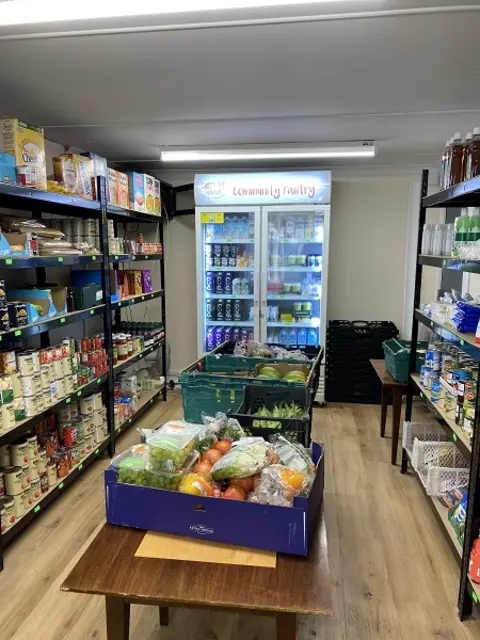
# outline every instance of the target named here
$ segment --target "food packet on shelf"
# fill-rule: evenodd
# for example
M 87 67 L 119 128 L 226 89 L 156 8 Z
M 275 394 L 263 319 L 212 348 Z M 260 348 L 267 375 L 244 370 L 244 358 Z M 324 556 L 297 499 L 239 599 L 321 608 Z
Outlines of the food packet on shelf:
M 213 417 L 202 414 L 202 419 L 208 433 L 216 436 L 218 440 L 228 440 L 232 442 L 238 440 L 246 435 L 243 429 L 237 420 L 229 417 L 224 413 L 219 412 Z
M 314 479 L 315 473 L 315 467 L 308 451 L 299 443 L 292 443 L 280 434 L 275 434 L 270 437 L 270 441 L 276 454 L 279 458 L 280 462 L 285 466 L 296 470 L 305 476 L 305 484 L 301 493 L 307 493 Z
M 259 473 L 274 460 L 275 454 L 268 444 L 264 441 L 234 447 L 215 463 L 211 470 L 211 474 L 214 480 L 219 481 L 236 478 L 245 478 Z
M 295 469 L 273 464 L 267 467 L 262 470 L 259 482 L 256 483 L 255 489 L 250 501 L 268 505 L 287 507 L 292 506 L 294 498 L 302 492 L 306 485 L 307 479 L 304 475 Z

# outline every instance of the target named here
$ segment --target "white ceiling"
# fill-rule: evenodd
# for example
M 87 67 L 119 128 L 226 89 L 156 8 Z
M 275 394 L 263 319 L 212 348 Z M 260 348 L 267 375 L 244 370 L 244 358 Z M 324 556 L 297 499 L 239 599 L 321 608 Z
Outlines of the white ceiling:
M 141 161 L 152 171 L 166 169 L 158 161 L 161 146 L 224 146 L 254 143 L 304 143 L 375 140 L 379 151 L 375 160 L 348 161 L 350 166 L 412 167 L 435 166 L 446 139 L 457 130 L 464 132 L 480 125 L 480 68 L 478 50 L 480 6 L 443 1 L 360 0 L 283 8 L 162 17 L 157 19 L 102 21 L 0 29 L 0 112 L 46 127 L 46 137 L 61 143 L 89 149 L 116 161 Z M 125 29 L 118 34 L 105 30 Z M 291 20 L 298 15 L 309 19 Z

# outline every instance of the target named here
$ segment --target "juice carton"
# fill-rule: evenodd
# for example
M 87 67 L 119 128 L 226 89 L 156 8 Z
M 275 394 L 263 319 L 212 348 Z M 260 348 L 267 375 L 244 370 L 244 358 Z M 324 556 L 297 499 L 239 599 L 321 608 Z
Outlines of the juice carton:
M 154 213 L 158 215 L 161 215 L 161 194 L 160 181 L 154 178 Z
M 154 214 L 155 191 L 154 184 L 155 180 L 152 176 L 146 175 L 144 176 L 145 194 L 145 209 L 147 213 Z
M 129 186 L 128 175 L 117 171 L 117 205 L 129 209 Z
M 0 121 L 1 127 L 0 150 L 15 157 L 15 166 L 30 166 L 36 169 L 36 188 L 43 190 L 47 190 L 47 180 L 45 154 L 44 133 L 42 128 L 38 128 L 15 119 L 4 119 Z
M 133 172 L 126 174 L 128 175 L 130 208 L 136 211 L 141 212 L 145 212 L 145 176 L 142 174 Z
M 108 167 L 108 173 L 107 196 L 107 202 L 113 205 L 118 205 L 117 198 L 117 171 Z
M 86 152 L 81 154 L 83 156 L 92 160 L 93 162 L 93 199 L 99 200 L 99 195 L 97 192 L 97 178 L 101 176 L 108 180 L 108 175 L 107 160 L 100 156 L 90 152 Z M 108 191 L 108 185 L 107 187 L 107 193 Z

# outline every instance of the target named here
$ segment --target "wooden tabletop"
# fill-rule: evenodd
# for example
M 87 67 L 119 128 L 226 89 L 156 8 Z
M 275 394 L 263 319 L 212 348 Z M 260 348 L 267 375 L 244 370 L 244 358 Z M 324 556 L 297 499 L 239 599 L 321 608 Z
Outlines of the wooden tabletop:
M 121 597 L 128 601 L 143 604 L 156 604 L 160 601 L 166 605 L 216 607 L 236 609 L 250 609 L 259 612 L 289 612 L 320 615 L 332 615 L 331 589 L 325 524 L 322 513 L 308 558 L 298 556 L 278 554 L 276 569 L 143 558 L 133 556 L 144 536 L 144 531 L 105 524 L 61 587 L 65 591 Z
M 391 375 L 386 368 L 385 360 L 381 359 L 370 359 L 370 362 L 372 365 L 382 384 L 382 385 L 389 386 L 402 387 L 406 389 L 409 385 L 407 383 L 397 382 Z

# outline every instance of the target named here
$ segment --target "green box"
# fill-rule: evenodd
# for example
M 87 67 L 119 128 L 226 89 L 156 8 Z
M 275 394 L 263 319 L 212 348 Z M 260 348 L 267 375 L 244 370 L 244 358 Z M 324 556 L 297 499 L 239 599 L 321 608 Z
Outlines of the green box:
M 408 383 L 409 374 L 410 342 L 408 341 L 392 338 L 382 343 L 385 357 L 386 368 L 391 375 L 397 382 Z M 419 374 L 421 366 L 423 366 L 425 359 L 425 351 L 428 346 L 428 342 L 417 342 L 417 354 L 415 371 Z

